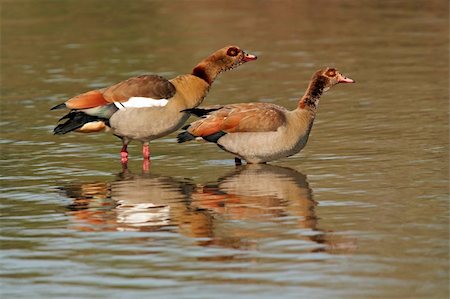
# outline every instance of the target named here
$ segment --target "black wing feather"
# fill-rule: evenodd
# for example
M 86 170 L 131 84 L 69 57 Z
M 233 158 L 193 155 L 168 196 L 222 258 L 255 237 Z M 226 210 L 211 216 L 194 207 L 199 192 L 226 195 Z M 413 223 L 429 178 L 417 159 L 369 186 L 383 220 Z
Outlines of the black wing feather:
M 72 111 L 59 120 L 67 119 L 67 121 L 61 124 L 57 125 L 53 131 L 54 135 L 62 135 L 80 128 L 87 123 L 91 122 L 100 121 L 104 121 L 107 125 L 109 120 L 101 118 L 94 116 L 88 115 L 80 111 Z

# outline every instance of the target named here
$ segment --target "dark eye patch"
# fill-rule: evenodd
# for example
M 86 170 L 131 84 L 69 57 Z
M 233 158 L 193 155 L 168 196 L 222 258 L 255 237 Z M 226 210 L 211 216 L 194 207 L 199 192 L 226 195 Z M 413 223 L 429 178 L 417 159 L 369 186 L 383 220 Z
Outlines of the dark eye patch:
M 336 76 L 336 69 L 332 68 L 330 68 L 325 74 L 330 77 L 332 77 Z
M 230 56 L 234 56 L 238 55 L 239 51 L 239 49 L 235 47 L 230 47 L 227 51 L 227 55 Z

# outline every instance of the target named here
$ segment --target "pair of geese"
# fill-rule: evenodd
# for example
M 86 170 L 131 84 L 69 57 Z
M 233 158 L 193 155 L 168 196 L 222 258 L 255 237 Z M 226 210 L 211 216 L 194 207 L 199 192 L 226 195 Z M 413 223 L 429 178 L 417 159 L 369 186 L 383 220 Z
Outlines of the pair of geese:
M 214 80 L 221 72 L 235 68 L 247 62 L 257 60 L 257 56 L 246 53 L 237 46 L 227 46 L 215 52 L 196 65 L 190 74 L 181 75 L 169 80 L 156 75 L 144 75 L 133 77 L 112 86 L 86 92 L 52 108 L 57 109 L 69 108 L 70 112 L 61 118 L 64 122 L 56 126 L 53 134 L 65 134 L 72 131 L 87 133 L 107 130 L 122 139 L 121 162 L 126 165 L 128 158 L 127 146 L 133 139 L 143 143 L 142 153 L 145 162 L 150 159 L 149 141 L 168 135 L 181 128 L 192 113 L 201 118 L 184 127 L 184 131 L 177 136 L 180 143 L 199 138 L 215 143 L 222 149 L 234 155 L 236 164 L 240 164 L 242 158 L 249 163 L 263 163 L 296 154 L 306 145 L 315 117 L 319 99 L 324 92 L 338 83 L 353 83 L 353 80 L 344 76 L 334 68 L 326 67 L 315 72 L 304 95 L 300 98 L 296 109 L 291 111 L 278 105 L 267 103 L 248 103 L 232 104 L 207 108 L 198 108 L 207 94 Z

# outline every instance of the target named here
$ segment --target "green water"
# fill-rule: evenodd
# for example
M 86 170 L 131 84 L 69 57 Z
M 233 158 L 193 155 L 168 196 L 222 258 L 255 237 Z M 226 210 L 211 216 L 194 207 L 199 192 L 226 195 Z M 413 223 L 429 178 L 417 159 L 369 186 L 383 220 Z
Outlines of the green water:
M 2 1 L 1 6 L 1 237 L 1 298 L 300 298 L 449 298 L 448 137 L 448 2 L 435 1 L 38 1 Z M 52 130 L 61 114 L 48 109 L 81 92 L 110 85 L 135 75 L 154 73 L 170 78 L 190 71 L 197 62 L 217 49 L 233 43 L 258 56 L 258 60 L 219 76 L 204 104 L 259 101 L 279 104 L 291 109 L 303 93 L 313 72 L 324 66 L 334 66 L 358 83 L 338 86 L 323 96 L 307 147 L 300 154 L 259 167 L 235 167 L 233 157 L 210 143 L 176 144 L 176 133 L 151 143 L 152 161 L 150 173 L 141 173 L 140 144 L 131 145 L 129 171 L 123 171 L 119 162 L 120 140 L 107 134 L 52 136 Z

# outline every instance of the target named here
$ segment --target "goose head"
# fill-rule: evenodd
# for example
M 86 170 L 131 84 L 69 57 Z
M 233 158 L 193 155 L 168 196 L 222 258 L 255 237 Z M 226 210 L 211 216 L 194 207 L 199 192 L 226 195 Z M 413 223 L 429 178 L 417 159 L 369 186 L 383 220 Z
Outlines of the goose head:
M 318 86 L 322 87 L 323 88 L 323 92 L 325 92 L 335 85 L 339 83 L 354 83 L 356 82 L 352 79 L 345 76 L 336 69 L 332 67 L 326 67 L 316 72 L 313 78 L 313 81 L 316 81 Z

